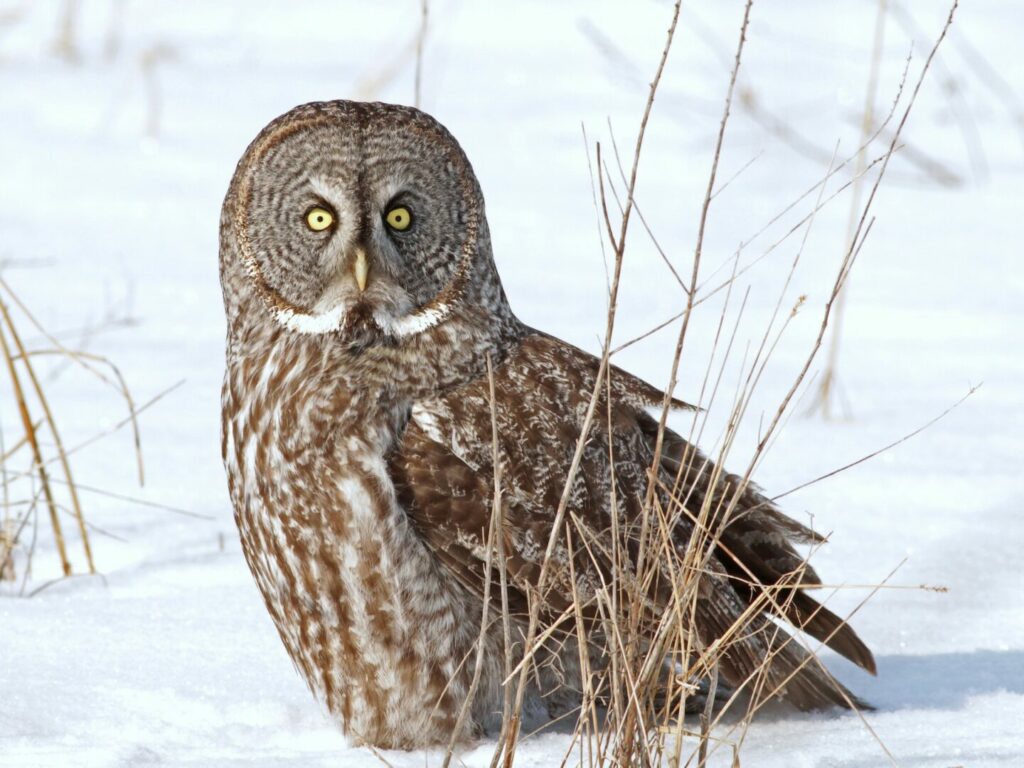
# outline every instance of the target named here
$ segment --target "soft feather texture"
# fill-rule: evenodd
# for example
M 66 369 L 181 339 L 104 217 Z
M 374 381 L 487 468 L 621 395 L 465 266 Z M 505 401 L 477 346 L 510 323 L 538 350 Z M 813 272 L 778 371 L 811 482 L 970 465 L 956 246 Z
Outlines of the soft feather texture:
M 300 106 L 265 127 L 240 160 L 221 211 L 221 275 L 228 329 L 222 415 L 223 457 L 243 551 L 286 650 L 309 686 L 352 740 L 392 748 L 412 748 L 468 739 L 501 713 L 505 677 L 502 623 L 491 623 L 477 664 L 485 574 L 494 477 L 488 358 L 494 362 L 505 514 L 501 540 L 507 555 L 514 642 L 520 637 L 599 369 L 596 358 L 522 325 L 509 306 L 494 262 L 480 185 L 458 143 L 437 121 L 418 110 L 393 105 L 335 101 Z M 783 515 L 751 486 L 731 505 L 738 483 L 673 433 L 666 433 L 651 501 L 679 516 L 666 531 L 666 565 L 680 552 L 701 552 L 691 624 L 705 645 L 716 644 L 722 676 L 736 687 L 764 669 L 765 694 L 779 692 L 802 708 L 855 703 L 774 620 L 787 619 L 871 670 L 871 655 L 851 631 L 802 591 L 819 582 L 792 544 L 820 541 L 812 531 Z M 608 663 L 600 639 L 614 617 L 595 598 L 615 585 L 636 588 L 644 639 L 681 587 L 667 567 L 640 587 L 637 563 L 658 425 L 645 411 L 662 403 L 663 393 L 614 367 L 567 500 L 571 536 L 560 530 L 542 605 L 545 634 L 578 595 L 595 664 Z M 550 718 L 580 703 L 582 660 L 569 622 L 540 649 L 524 695 L 524 714 Z M 384 214 L 397 201 L 412 211 L 413 226 L 399 233 L 387 232 Z M 336 227 L 312 233 L 304 222 L 310 204 L 334 210 Z M 712 550 L 701 549 L 696 522 L 702 509 L 709 529 L 725 527 Z M 365 291 L 354 275 L 358 259 L 366 259 Z
M 785 698 L 801 709 L 862 703 L 832 679 L 769 615 L 779 616 L 873 673 L 873 657 L 851 628 L 803 591 L 821 582 L 792 542 L 820 542 L 818 534 L 784 515 L 751 485 L 743 492 L 712 556 L 707 577 L 714 585 L 696 605 L 697 632 L 707 646 L 724 635 L 768 586 L 773 589 L 764 610 L 754 614 L 723 656 L 721 673 L 735 687 L 754 677 L 766 656 L 774 655 L 766 677 L 769 691 L 780 685 Z M 513 609 L 524 614 L 527 596 L 535 585 L 599 367 L 593 356 L 541 333 L 531 333 L 494 370 L 498 455 L 502 465 L 504 540 Z M 489 381 L 486 375 L 431 400 L 416 402 L 410 422 L 391 460 L 393 478 L 414 525 L 453 576 L 482 594 L 488 525 L 492 509 L 494 476 Z M 661 403 L 662 393 L 619 369 L 611 370 L 611 432 L 606 418 L 595 419 L 580 468 L 572 483 L 567 519 L 580 521 L 595 538 L 607 537 L 615 514 L 622 529 L 637 525 L 647 487 L 646 473 L 653 461 L 657 423 L 644 409 Z M 713 464 L 676 434 L 667 430 L 660 474 L 665 487 L 672 487 L 685 457 L 687 467 L 676 490 L 695 519 L 708 493 L 727 499 L 740 479 L 724 474 L 712 488 Z M 576 592 L 586 604 L 615 574 L 607 555 L 578 544 L 573 549 Z M 580 524 L 568 523 L 555 551 L 554 587 L 547 594 L 549 617 L 567 608 L 573 588 L 565 536 L 580 538 Z M 686 547 L 695 525 L 683 515 L 673 531 L 680 547 Z M 652 601 L 665 604 L 667 583 L 653 589 Z M 603 396 L 597 412 L 605 413 L 608 405 Z M 497 608 L 499 591 L 491 590 Z

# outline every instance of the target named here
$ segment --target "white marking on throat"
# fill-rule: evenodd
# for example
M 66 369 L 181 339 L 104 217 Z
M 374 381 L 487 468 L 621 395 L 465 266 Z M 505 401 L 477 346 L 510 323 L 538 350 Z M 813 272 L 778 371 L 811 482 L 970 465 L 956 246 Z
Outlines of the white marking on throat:
M 289 308 L 276 308 L 272 310 L 275 318 L 285 328 L 307 335 L 314 335 L 333 332 L 341 328 L 348 309 L 344 302 L 340 302 L 326 311 L 308 313 Z M 441 304 L 427 309 L 420 309 L 396 318 L 379 311 L 374 314 L 374 319 L 382 331 L 396 338 L 401 339 L 412 337 L 437 325 L 446 319 L 451 313 L 451 304 Z
M 274 310 L 275 319 L 282 325 L 290 330 L 309 335 L 321 334 L 338 330 L 346 313 L 345 305 L 340 304 L 327 311 L 313 314 L 296 311 L 290 308 Z
M 398 338 L 406 338 L 423 332 L 437 325 L 448 317 L 451 312 L 451 306 L 447 304 L 442 304 L 425 309 L 414 310 L 412 313 L 396 318 L 385 316 L 374 316 L 383 330 Z

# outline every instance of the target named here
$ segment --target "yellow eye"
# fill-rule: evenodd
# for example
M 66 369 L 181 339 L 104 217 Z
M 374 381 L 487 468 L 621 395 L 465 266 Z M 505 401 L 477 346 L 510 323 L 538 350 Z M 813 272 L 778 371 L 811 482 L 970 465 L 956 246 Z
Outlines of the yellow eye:
M 306 222 L 309 228 L 317 232 L 325 230 L 331 226 L 334 222 L 333 214 L 329 211 L 321 207 L 314 207 L 307 212 L 306 217 Z
M 398 206 L 388 211 L 385 217 L 385 220 L 389 227 L 397 231 L 404 231 L 408 229 L 411 224 L 412 220 L 411 212 L 404 206 Z

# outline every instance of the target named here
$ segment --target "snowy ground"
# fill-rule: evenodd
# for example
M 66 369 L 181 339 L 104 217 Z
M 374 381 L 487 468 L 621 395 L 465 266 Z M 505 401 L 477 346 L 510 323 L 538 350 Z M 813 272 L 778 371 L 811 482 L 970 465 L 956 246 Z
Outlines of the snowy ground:
M 69 331 L 127 314 L 138 322 L 67 341 L 116 360 L 140 402 L 185 380 L 141 418 L 148 478 L 137 487 L 129 439 L 123 432 L 75 456 L 80 483 L 201 514 L 199 519 L 83 491 L 87 518 L 114 536 L 92 536 L 102 577 L 67 579 L 25 599 L 7 582 L 0 595 L 0 766 L 359 766 L 375 764 L 370 752 L 348 748 L 293 672 L 240 555 L 220 467 L 218 435 L 223 329 L 216 269 L 217 210 L 238 156 L 263 123 L 299 102 L 343 96 L 412 102 L 413 68 L 405 52 L 419 22 L 419 3 L 162 3 L 126 0 L 117 55 L 103 53 L 112 3 L 83 0 L 78 65 L 50 54 L 59 4 L 0 1 L 0 257 L 4 277 L 52 331 Z M 841 359 L 842 383 L 853 409 L 847 422 L 792 419 L 755 479 L 773 491 L 785 490 L 864 455 L 924 424 L 982 381 L 981 390 L 933 428 L 871 462 L 787 497 L 786 508 L 834 534 L 814 563 L 834 584 L 876 584 L 905 559 L 892 584 L 947 586 L 950 591 L 882 590 L 860 609 L 854 623 L 880 659 L 877 680 L 829 659 L 839 677 L 879 708 L 865 719 L 901 767 L 1024 765 L 1024 524 L 1020 462 L 1024 454 L 1024 65 L 1016 54 L 1024 16 L 1019 0 L 966 2 L 905 134 L 908 144 L 960 178 L 946 186 L 904 158 L 896 160 L 876 206 L 877 221 L 853 277 Z M 605 279 L 580 124 L 609 148 L 607 117 L 627 153 L 671 13 L 665 2 L 537 3 L 434 2 L 423 70 L 423 103 L 461 139 L 485 188 L 496 254 L 513 306 L 526 321 L 592 350 L 603 327 Z M 842 155 L 855 147 L 877 3 L 755 5 L 741 84 L 762 112 L 737 107 L 723 157 L 722 180 L 757 158 L 715 201 L 706 250 L 709 271 L 819 177 L 838 139 Z M 706 0 L 686 4 L 642 165 L 638 204 L 679 269 L 688 265 L 741 6 Z M 744 766 L 875 766 L 889 763 L 884 750 L 855 715 L 775 712 L 750 728 Z M 848 207 L 844 196 L 819 216 L 784 306 L 808 294 L 754 405 L 769 412 L 790 383 L 817 327 L 828 282 L 838 263 Z M 678 312 L 682 295 L 638 226 L 628 256 L 617 337 L 625 340 Z M 73 445 L 116 423 L 124 409 L 110 392 L 80 372 L 62 367 L 50 384 L 66 442 Z M 743 275 L 752 292 L 739 338 L 757 340 L 796 249 L 795 239 Z M 654 382 L 666 382 L 674 332 L 668 330 L 625 351 L 618 362 Z M 887 27 L 878 105 L 884 111 L 892 99 L 909 47 L 907 20 L 893 15 Z M 679 395 L 691 398 L 698 389 L 719 307 L 710 305 L 691 333 Z M 907 2 L 921 31 L 911 77 L 942 23 L 943 2 Z M 557 732 L 524 743 L 519 766 L 558 764 L 569 741 Z M 59 573 L 44 519 L 29 593 Z M 154 59 L 161 106 L 157 135 L 147 136 L 146 59 Z M 436 765 L 439 755 L 388 753 L 393 766 Z M 17 415 L 5 390 L 0 408 L 5 436 L 17 435 Z M 869 591 L 844 588 L 829 603 L 852 611 Z M 756 437 L 756 412 L 731 463 L 742 466 Z M 492 751 L 486 742 L 462 755 L 467 766 L 487 765 Z M 748 262 L 783 231 L 777 228 L 749 248 Z M 1000 76 L 976 68 L 971 50 L 981 52 Z M 771 114 L 801 138 L 784 138 L 764 115 Z M 716 410 L 710 437 L 725 423 L 724 409 Z

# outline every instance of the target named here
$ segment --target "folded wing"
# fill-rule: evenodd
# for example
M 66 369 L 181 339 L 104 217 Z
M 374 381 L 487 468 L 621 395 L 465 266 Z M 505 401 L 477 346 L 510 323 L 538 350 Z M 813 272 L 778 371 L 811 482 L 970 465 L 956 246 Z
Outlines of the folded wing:
M 797 627 L 874 674 L 872 654 L 848 625 L 809 596 L 805 589 L 821 582 L 793 544 L 822 542 L 820 536 L 782 513 L 751 485 L 736 497 L 741 479 L 723 473 L 684 439 L 669 431 L 665 434 L 660 465 L 658 498 L 665 508 L 677 510 L 671 534 L 677 547 L 685 548 L 693 535 L 702 506 L 713 511 L 705 526 L 721 530 L 709 557 L 694 615 L 696 629 L 704 645 L 729 636 L 719 669 L 728 682 L 738 687 L 755 678 L 770 655 L 764 684 L 801 709 L 862 704 L 824 671 L 773 617 Z M 510 611 L 523 614 L 537 581 L 599 368 L 594 356 L 540 333 L 529 335 L 494 369 L 497 450 L 501 471 L 503 527 L 500 533 L 506 557 Z M 582 600 L 587 617 L 595 616 L 595 595 L 622 575 L 622 562 L 635 562 L 658 426 L 645 409 L 661 404 L 663 393 L 619 369 L 613 369 L 588 437 L 580 468 L 572 479 L 564 530 L 557 540 L 545 598 L 545 617 L 552 618 L 569 608 L 574 594 Z M 410 518 L 441 563 L 468 588 L 482 593 L 494 488 L 494 437 L 489 380 L 484 376 L 440 397 L 414 404 L 408 426 L 390 461 L 397 490 Z M 669 598 L 670 575 L 648 588 L 653 618 Z M 491 589 L 492 601 L 500 600 L 499 590 Z M 615 551 L 613 539 L 625 543 Z

